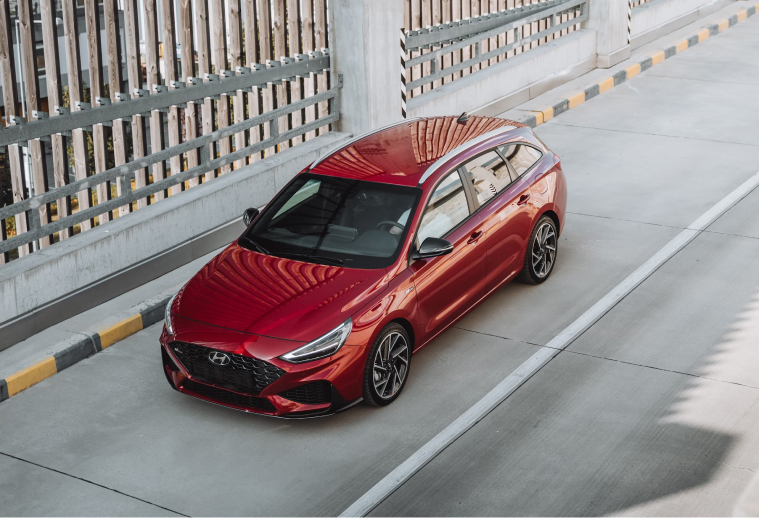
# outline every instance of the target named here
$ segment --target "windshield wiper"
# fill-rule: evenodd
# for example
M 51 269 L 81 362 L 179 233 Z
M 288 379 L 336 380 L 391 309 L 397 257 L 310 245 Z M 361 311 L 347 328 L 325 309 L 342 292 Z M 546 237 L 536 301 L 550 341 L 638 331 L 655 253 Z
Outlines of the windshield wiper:
M 294 258 L 299 258 L 306 259 L 308 263 L 308 261 L 319 263 L 319 262 L 328 264 L 339 265 L 343 265 L 343 260 L 326 256 L 306 254 L 294 253 L 287 252 L 283 252 L 276 255 L 289 257 Z
M 251 245 L 259 252 L 266 255 L 271 255 L 265 248 L 253 240 L 246 236 L 244 236 L 239 239 L 239 241 L 244 241 L 250 244 Z

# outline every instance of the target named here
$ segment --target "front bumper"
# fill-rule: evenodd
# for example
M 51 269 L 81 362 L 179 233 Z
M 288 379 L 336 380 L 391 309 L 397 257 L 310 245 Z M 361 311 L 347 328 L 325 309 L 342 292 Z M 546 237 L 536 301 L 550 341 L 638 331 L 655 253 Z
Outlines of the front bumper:
M 178 391 L 205 401 L 247 412 L 277 417 L 302 418 L 334 414 L 351 406 L 361 399 L 362 393 L 365 347 L 345 346 L 331 357 L 301 364 L 291 364 L 277 358 L 257 359 L 246 351 L 239 343 L 236 334 L 224 333 L 226 341 L 218 342 L 218 334 L 211 343 L 203 332 L 190 336 L 181 332 L 181 341 L 167 333 L 165 327 L 161 336 L 162 366 L 169 384 Z M 214 351 L 226 352 L 248 363 L 248 359 L 258 365 L 267 365 L 267 371 L 277 371 L 260 384 L 242 386 L 239 381 L 239 370 L 231 382 L 221 378 L 205 365 L 190 361 L 181 345 L 190 345 L 195 349 L 202 348 L 210 353 Z

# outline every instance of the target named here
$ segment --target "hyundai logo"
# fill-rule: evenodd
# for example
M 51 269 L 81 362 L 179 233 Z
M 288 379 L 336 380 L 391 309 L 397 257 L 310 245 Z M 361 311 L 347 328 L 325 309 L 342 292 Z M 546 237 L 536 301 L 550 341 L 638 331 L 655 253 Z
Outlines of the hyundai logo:
M 214 352 L 209 353 L 208 358 L 210 362 L 216 365 L 220 366 L 224 366 L 230 363 L 231 359 L 227 354 L 219 352 L 214 351 Z

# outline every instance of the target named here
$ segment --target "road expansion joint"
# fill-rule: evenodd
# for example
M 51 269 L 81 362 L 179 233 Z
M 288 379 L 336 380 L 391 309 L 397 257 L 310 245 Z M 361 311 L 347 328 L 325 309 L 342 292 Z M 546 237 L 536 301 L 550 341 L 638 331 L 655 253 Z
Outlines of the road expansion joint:
M 567 211 L 567 214 L 610 220 L 613 221 L 627 222 L 653 226 L 680 230 L 684 230 L 689 227 L 683 227 L 643 221 L 612 217 L 610 216 L 598 215 L 583 213 Z M 706 229 L 701 232 L 705 233 L 721 235 L 748 239 L 759 240 L 759 237 L 733 233 L 716 231 Z
M 80 477 L 34 462 L 0 451 L 0 455 L 31 465 L 74 479 L 102 488 L 141 502 L 164 510 L 180 516 L 190 517 L 190 516 L 182 513 L 124 492 L 92 481 L 84 478 Z
M 711 234 L 728 236 L 733 237 L 751 239 L 755 240 L 759 240 L 759 237 L 754 236 L 750 236 L 741 234 L 737 234 L 725 232 L 714 231 L 708 230 L 706 230 L 703 232 Z
M 570 350 L 565 348 L 562 352 L 604 360 L 642 368 L 649 369 L 696 378 L 722 383 L 740 386 L 751 389 L 759 390 L 759 386 L 754 386 L 732 381 L 709 377 L 691 373 L 644 364 L 637 363 L 593 354 Z
M 687 227 L 683 227 L 672 225 L 668 225 L 659 223 L 647 222 L 643 221 L 612 217 L 610 216 L 598 215 L 583 213 L 567 211 L 566 213 L 576 215 L 610 220 L 615 221 L 627 222 L 646 225 L 654 226 L 658 227 L 675 229 L 679 230 L 683 230 Z
M 604 360 L 623 364 L 638 367 L 666 372 L 723 383 L 731 384 L 753 389 L 759 390 L 759 386 L 755 386 L 691 373 L 658 367 L 653 365 L 637 363 L 578 351 L 569 350 L 570 343 L 565 349 L 550 347 L 550 346 L 490 333 L 481 332 L 461 327 L 453 326 L 456 329 L 476 334 L 488 336 L 510 341 L 554 350 L 558 352 L 557 356 L 562 352 Z M 600 319 L 587 329 L 589 330 L 602 319 Z M 572 343 L 581 337 L 583 335 L 579 335 Z
M 453 326 L 453 328 L 477 334 L 494 337 L 501 339 L 519 343 L 522 343 L 538 347 L 546 347 L 545 345 L 517 339 L 494 334 L 477 331 L 457 326 Z
M 652 73 L 647 76 L 653 77 L 685 80 L 703 82 L 723 84 L 731 84 L 747 86 L 755 86 L 756 83 L 747 82 L 729 81 L 712 80 L 708 79 L 697 78 L 676 76 L 662 75 Z

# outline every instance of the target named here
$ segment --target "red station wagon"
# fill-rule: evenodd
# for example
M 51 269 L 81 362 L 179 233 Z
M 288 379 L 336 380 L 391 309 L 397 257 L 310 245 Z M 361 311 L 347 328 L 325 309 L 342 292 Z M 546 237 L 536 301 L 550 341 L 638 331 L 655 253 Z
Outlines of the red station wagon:
M 362 135 L 320 159 L 295 176 L 261 212 L 249 208 L 245 213 L 246 232 L 200 270 L 167 304 L 165 328 L 160 338 L 164 371 L 172 388 L 197 398 L 248 412 L 284 417 L 308 417 L 335 413 L 361 401 L 380 407 L 397 399 L 407 380 L 413 355 L 501 286 L 515 278 L 532 285 L 544 282 L 552 273 L 565 214 L 567 190 L 559 159 L 526 126 L 512 120 L 464 115 L 460 116 L 411 119 Z

